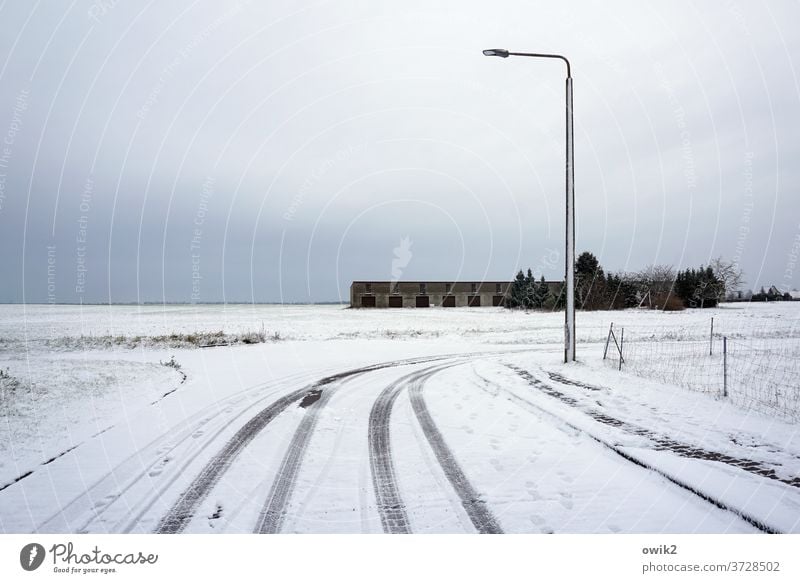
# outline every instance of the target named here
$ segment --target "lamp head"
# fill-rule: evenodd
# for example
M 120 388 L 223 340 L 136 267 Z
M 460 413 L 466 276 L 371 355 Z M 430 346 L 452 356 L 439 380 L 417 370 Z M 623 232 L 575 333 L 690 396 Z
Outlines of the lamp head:
M 509 57 L 509 51 L 505 49 L 485 49 L 482 53 L 486 56 L 495 56 L 505 58 Z

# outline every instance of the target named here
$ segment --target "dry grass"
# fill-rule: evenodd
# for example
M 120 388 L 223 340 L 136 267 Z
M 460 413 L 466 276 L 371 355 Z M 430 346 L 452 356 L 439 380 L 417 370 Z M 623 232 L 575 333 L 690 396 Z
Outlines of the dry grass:
M 152 348 L 202 348 L 247 344 L 258 344 L 268 342 L 277 342 L 283 340 L 281 334 L 276 331 L 269 335 L 263 327 L 259 330 L 236 333 L 225 333 L 224 331 L 180 333 L 172 333 L 164 335 L 146 336 L 109 335 L 68 337 L 64 337 L 46 341 L 48 347 L 56 349 L 88 349 L 137 348 L 141 347 Z

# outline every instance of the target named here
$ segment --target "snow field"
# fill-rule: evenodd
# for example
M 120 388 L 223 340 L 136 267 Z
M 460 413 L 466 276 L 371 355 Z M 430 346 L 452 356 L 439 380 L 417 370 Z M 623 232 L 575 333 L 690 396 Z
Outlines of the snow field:
M 800 426 L 740 407 L 728 400 L 611 369 L 600 360 L 609 321 L 665 338 L 702 342 L 711 310 L 666 314 L 639 311 L 579 313 L 579 363 L 562 365 L 563 314 L 520 313 L 494 309 L 348 310 L 333 306 L 24 307 L 0 306 L 10 320 L 0 320 L 0 366 L 28 386 L 4 394 L 0 435 L 0 529 L 4 532 L 151 532 L 232 437 L 261 410 L 295 390 L 309 388 L 324 377 L 367 365 L 396 362 L 396 366 L 366 371 L 321 385 L 324 399 L 306 409 L 292 403 L 252 437 L 198 501 L 182 529 L 186 532 L 252 532 L 276 483 L 283 484 L 271 524 L 283 532 L 383 532 L 370 461 L 368 419 L 379 394 L 412 371 L 443 369 L 421 380 L 421 396 L 435 426 L 469 484 L 459 493 L 423 430 L 410 398 L 415 383 L 401 384 L 388 421 L 396 488 L 411 532 L 476 532 L 476 525 L 463 500 L 463 491 L 477 491 L 476 503 L 491 513 L 504 532 L 750 532 L 767 529 L 800 533 Z M 286 340 L 255 345 L 197 349 L 149 346 L 76 349 L 74 343 L 56 340 L 76 333 L 146 335 L 219 330 L 232 334 L 260 327 L 260 320 Z M 744 306 L 714 310 L 715 317 L 745 334 L 772 325 L 775 335 L 762 341 L 782 345 L 796 341 L 797 305 Z M 469 357 L 408 364 L 398 360 L 472 353 Z M 288 458 L 295 460 L 285 475 L 278 470 Z M 161 366 L 173 356 L 181 369 Z M 730 509 L 718 508 L 703 495 Z

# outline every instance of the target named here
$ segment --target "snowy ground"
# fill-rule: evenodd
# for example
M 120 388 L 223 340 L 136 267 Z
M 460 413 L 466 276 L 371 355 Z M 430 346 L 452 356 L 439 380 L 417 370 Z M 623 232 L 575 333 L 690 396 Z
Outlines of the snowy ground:
M 738 406 L 735 401 L 615 370 L 601 359 L 610 322 L 633 340 L 703 342 L 713 315 L 716 330 L 743 340 L 756 339 L 793 347 L 800 336 L 800 304 L 732 304 L 709 310 L 665 314 L 639 311 L 578 313 L 579 364 L 562 364 L 563 314 L 514 313 L 500 309 L 350 310 L 335 306 L 0 306 L 0 406 L 0 531 L 7 532 L 672 532 L 800 532 L 800 423 Z M 264 329 L 266 343 L 197 349 L 184 338 L 202 333 L 246 334 Z

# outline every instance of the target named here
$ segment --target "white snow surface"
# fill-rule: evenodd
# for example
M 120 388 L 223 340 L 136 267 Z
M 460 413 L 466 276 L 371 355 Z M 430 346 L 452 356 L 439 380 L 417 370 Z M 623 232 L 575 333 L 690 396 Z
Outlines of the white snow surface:
M 195 480 L 222 458 L 225 464 L 182 519 L 180 532 L 215 533 L 254 532 L 267 516 L 280 532 L 381 532 L 399 529 L 428 534 L 491 530 L 475 516 L 488 513 L 503 533 L 695 533 L 800 532 L 800 422 L 740 407 L 731 399 L 617 371 L 601 359 L 610 322 L 633 338 L 703 341 L 712 315 L 716 330 L 741 338 L 793 344 L 800 338 L 800 303 L 771 304 L 724 304 L 717 309 L 664 313 L 640 311 L 578 313 L 578 363 L 563 364 L 563 313 L 523 313 L 494 308 L 453 309 L 353 310 L 337 306 L 200 305 L 190 306 L 0 306 L 0 532 L 151 532 L 163 527 Z M 395 385 L 398 391 L 388 416 L 392 478 L 404 512 L 399 524 L 386 524 L 388 510 L 379 504 L 371 437 L 380 396 Z M 219 456 L 260 412 L 291 392 L 316 388 L 324 397 L 306 408 L 294 401 L 256 431 L 233 454 Z M 265 329 L 267 343 L 198 349 L 170 341 L 170 334 L 245 333 Z M 437 449 L 411 400 L 416 389 L 441 440 Z M 316 383 L 326 377 L 368 365 L 381 367 Z M 456 469 L 440 457 L 444 447 Z M 310 432 L 297 431 L 313 418 Z

